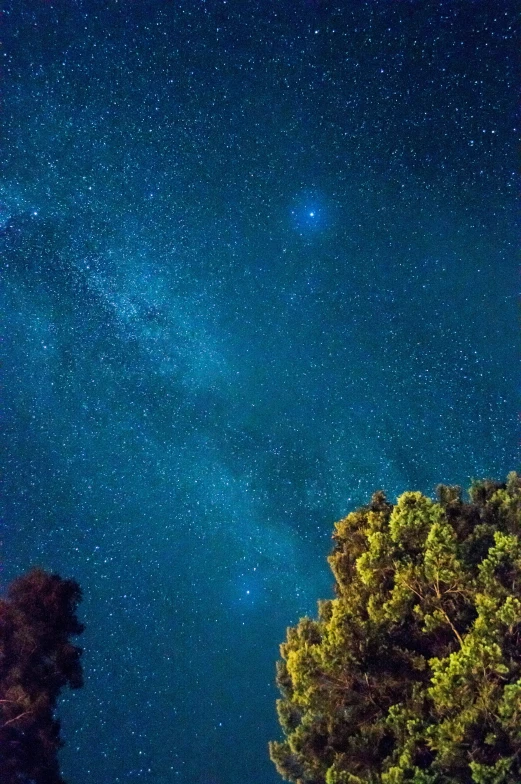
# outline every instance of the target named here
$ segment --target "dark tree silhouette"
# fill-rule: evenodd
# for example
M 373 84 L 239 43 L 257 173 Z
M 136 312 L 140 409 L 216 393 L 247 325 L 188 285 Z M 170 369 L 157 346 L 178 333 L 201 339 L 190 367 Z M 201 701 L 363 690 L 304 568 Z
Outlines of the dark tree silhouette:
M 298 784 L 518 784 L 521 780 L 521 477 L 511 472 L 505 484 L 486 480 L 474 483 L 465 502 L 458 487 L 439 486 L 437 503 L 417 492 L 404 493 L 393 506 L 379 491 L 368 506 L 355 511 L 335 525 L 333 554 L 328 559 L 336 580 L 336 598 L 319 603 L 319 620 L 301 619 L 296 627 L 289 628 L 278 665 L 277 682 L 283 697 L 276 705 L 285 740 L 269 744 L 271 757 L 282 777 Z
M 63 744 L 60 738 L 60 725 L 54 714 L 58 695 L 64 686 L 75 688 L 82 686 L 81 649 L 70 642 L 70 637 L 82 633 L 83 627 L 76 615 L 76 607 L 81 598 L 81 591 L 77 582 L 34 568 L 26 575 L 15 580 L 9 587 L 6 599 L 0 601 L 0 784 L 65 784 L 59 770 L 57 754 Z

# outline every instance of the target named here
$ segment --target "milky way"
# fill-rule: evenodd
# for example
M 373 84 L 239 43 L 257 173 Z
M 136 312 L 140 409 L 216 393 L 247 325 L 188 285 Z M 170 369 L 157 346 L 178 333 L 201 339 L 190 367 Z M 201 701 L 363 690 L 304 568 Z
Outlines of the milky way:
M 431 494 L 439 481 L 467 485 L 472 477 L 503 477 L 518 460 L 517 397 L 516 122 L 516 4 L 484 2 L 226 0 L 6 0 L 1 17 L 2 75 L 0 226 L 4 328 L 2 586 L 35 563 L 76 579 L 82 584 L 86 686 L 63 699 L 63 771 L 70 784 L 125 781 L 276 784 L 265 744 L 276 736 L 274 667 L 285 628 L 332 591 L 326 561 L 333 523 L 382 487 L 391 498 L 408 488 Z

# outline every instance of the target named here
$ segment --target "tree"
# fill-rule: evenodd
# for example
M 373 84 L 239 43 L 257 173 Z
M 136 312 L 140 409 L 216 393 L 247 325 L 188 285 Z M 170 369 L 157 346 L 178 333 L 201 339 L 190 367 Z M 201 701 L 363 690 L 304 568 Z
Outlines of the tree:
M 59 722 L 54 716 L 57 698 L 62 688 L 67 685 L 75 689 L 82 686 L 81 649 L 71 644 L 69 637 L 82 633 L 83 629 L 76 616 L 76 607 L 81 598 L 80 587 L 74 580 L 67 580 L 39 569 L 34 569 L 26 575 L 14 581 L 8 589 L 7 598 L 0 601 L 0 784 L 65 784 L 59 772 L 57 753 L 62 745 Z
M 333 551 L 328 560 L 336 581 L 334 599 L 320 602 L 318 620 L 304 618 L 288 632 L 277 667 L 277 683 L 283 697 L 276 704 L 285 740 L 270 743 L 270 756 L 282 778 L 300 784 L 510 784 L 521 782 L 521 478 L 512 472 L 504 484 L 487 480 L 473 483 L 467 501 L 462 500 L 460 487 L 438 486 L 437 503 L 418 492 L 405 492 L 393 506 L 379 491 L 368 506 L 358 509 L 335 525 Z

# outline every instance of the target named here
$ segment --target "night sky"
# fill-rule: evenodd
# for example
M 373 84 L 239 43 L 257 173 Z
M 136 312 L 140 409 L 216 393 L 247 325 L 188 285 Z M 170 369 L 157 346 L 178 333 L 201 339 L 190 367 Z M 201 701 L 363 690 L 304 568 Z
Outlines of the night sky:
M 63 772 L 70 784 L 120 784 L 142 780 L 155 784 L 275 784 L 280 780 L 268 758 L 266 743 L 280 736 L 275 713 L 275 663 L 286 628 L 332 593 L 332 577 L 326 563 L 333 523 L 382 488 L 391 500 L 408 488 L 432 495 L 438 482 L 468 485 L 472 477 L 502 478 L 518 466 L 518 157 L 518 2 L 472 0 L 2 0 L 0 20 L 0 233 L 3 384 L 2 399 L 3 510 L 0 588 L 35 564 L 78 580 L 83 590 L 85 688 L 65 694 L 60 705 L 64 739 Z

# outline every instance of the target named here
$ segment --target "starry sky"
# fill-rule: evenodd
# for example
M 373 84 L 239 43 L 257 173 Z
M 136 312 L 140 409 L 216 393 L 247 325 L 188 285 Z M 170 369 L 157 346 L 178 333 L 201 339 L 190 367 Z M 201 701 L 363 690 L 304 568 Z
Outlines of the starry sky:
M 280 736 L 275 713 L 275 663 L 286 628 L 332 592 L 326 560 L 333 523 L 383 487 L 391 500 L 408 488 L 432 495 L 437 482 L 469 484 L 471 477 L 501 478 L 518 466 L 518 251 L 518 2 L 476 0 L 5 0 L 0 3 L 0 232 L 3 390 L 2 401 L 3 502 L 0 588 L 34 564 L 77 579 L 83 588 L 85 688 L 65 694 L 59 705 L 66 745 L 60 757 L 69 784 L 152 782 L 156 784 L 277 784 L 265 744 Z

